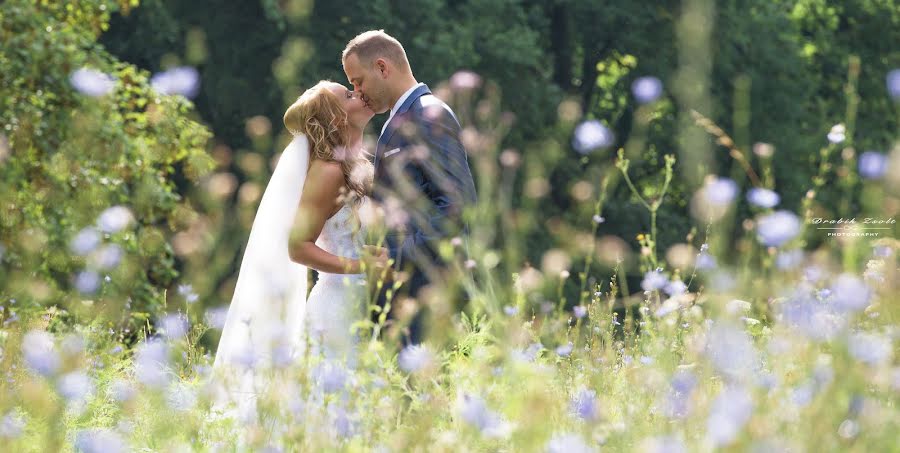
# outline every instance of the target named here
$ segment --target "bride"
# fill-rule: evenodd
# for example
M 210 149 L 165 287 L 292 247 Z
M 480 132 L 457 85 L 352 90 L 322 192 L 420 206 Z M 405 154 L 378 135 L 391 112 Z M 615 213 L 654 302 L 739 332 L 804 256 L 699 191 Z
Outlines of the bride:
M 284 124 L 294 137 L 282 154 L 266 189 L 255 217 L 213 366 L 213 371 L 236 380 L 227 382 L 227 399 L 245 409 L 259 395 L 267 381 L 264 377 L 269 370 L 288 367 L 305 354 L 354 363 L 355 338 L 350 326 L 365 316 L 365 267 L 385 267 L 389 258 L 385 249 L 363 246 L 364 233 L 356 211 L 369 200 L 365 195 L 372 179 L 372 166 L 363 153 L 361 144 L 364 127 L 375 114 L 358 95 L 337 82 L 322 81 L 303 93 L 285 112 Z M 319 276 L 307 299 L 307 268 L 315 269 Z

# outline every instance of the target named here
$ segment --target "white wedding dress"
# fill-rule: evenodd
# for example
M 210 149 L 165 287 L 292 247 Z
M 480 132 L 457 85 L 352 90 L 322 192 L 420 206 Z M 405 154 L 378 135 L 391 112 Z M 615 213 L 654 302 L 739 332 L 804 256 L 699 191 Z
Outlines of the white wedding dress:
M 309 343 L 312 347 L 311 354 L 320 355 L 327 359 L 335 359 L 345 361 L 352 367 L 355 363 L 355 349 L 357 338 L 353 331 L 353 324 L 363 319 L 365 311 L 366 285 L 365 274 L 337 274 L 319 273 L 317 282 L 310 292 L 306 307 L 305 329 Z M 358 259 L 363 246 L 364 234 L 354 208 L 348 204 L 344 204 L 340 210 L 327 220 L 316 243 L 322 249 L 337 256 Z M 363 199 L 364 204 L 369 199 Z
M 321 273 L 307 300 L 307 268 L 291 260 L 288 253 L 288 241 L 295 219 L 310 159 L 309 144 L 305 136 L 297 136 L 283 152 L 264 193 L 255 217 L 214 361 L 212 379 L 215 411 L 250 418 L 256 412 L 256 398 L 280 385 L 274 377 L 278 370 L 288 368 L 313 354 L 351 366 L 355 365 L 356 337 L 350 330 L 354 323 L 364 318 L 366 292 L 364 274 L 342 275 Z M 364 234 L 354 207 L 346 204 L 324 224 L 316 244 L 327 252 L 343 257 L 358 258 L 363 246 Z

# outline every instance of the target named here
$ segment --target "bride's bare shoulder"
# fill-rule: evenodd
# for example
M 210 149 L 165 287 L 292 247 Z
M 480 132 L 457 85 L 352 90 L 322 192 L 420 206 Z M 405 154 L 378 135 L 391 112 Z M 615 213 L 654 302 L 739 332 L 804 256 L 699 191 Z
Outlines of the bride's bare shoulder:
M 314 159 L 310 165 L 309 171 L 307 177 L 307 181 L 314 181 L 320 184 L 332 185 L 333 184 L 339 186 L 343 184 L 344 180 L 344 175 L 340 163 L 335 161 L 327 161 L 319 159 Z

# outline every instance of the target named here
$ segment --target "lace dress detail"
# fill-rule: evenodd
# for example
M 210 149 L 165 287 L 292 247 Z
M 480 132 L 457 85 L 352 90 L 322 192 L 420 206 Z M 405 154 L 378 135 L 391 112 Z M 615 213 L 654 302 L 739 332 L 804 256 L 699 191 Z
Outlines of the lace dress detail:
M 352 324 L 364 318 L 366 289 L 364 274 L 340 274 L 318 273 L 318 278 L 307 300 L 306 327 L 313 354 L 320 354 L 329 359 L 342 359 L 353 363 L 356 336 L 351 330 Z M 354 210 L 350 205 L 345 204 L 339 211 L 326 221 L 316 243 L 322 249 L 337 256 L 355 259 L 359 258 L 364 242 L 364 234 Z

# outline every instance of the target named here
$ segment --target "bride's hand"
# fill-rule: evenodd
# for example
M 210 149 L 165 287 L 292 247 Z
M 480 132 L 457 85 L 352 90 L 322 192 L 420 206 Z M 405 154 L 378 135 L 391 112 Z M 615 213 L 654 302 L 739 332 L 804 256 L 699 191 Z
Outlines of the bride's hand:
M 381 268 L 386 267 L 390 264 L 388 262 L 390 258 L 387 248 L 368 245 L 364 245 L 363 250 L 364 254 L 367 258 L 367 262 Z
M 387 248 L 368 245 L 363 245 L 363 256 L 362 258 L 368 268 L 378 274 L 380 274 L 386 270 L 390 273 L 390 257 Z

